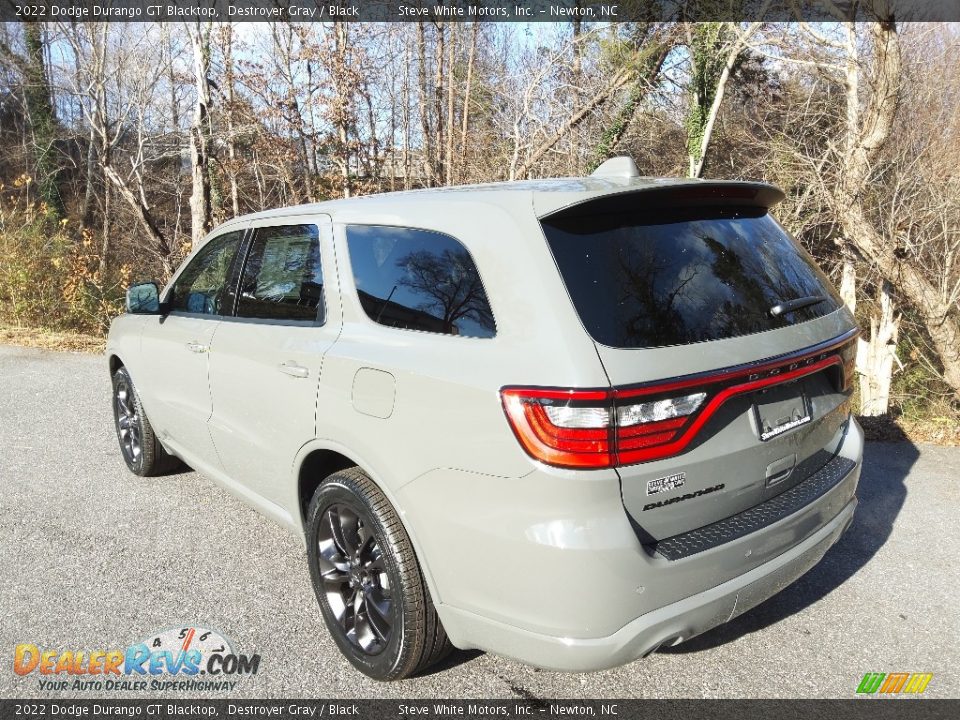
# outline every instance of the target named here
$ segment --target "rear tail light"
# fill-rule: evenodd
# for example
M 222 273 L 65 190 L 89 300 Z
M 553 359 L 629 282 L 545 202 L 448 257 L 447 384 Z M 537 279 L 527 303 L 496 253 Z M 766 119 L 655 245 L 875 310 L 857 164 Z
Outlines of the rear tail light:
M 840 370 L 839 390 L 849 391 L 856 339 L 854 334 L 836 343 L 778 360 L 731 368 L 705 375 L 684 377 L 636 387 L 591 390 L 509 387 L 501 390 L 501 398 L 509 423 L 520 443 L 533 458 L 550 465 L 569 468 L 609 468 L 671 457 L 686 450 L 698 432 L 721 405 L 731 397 L 800 378 L 829 368 Z
M 656 448 L 672 442 L 706 397 L 706 393 L 701 392 L 670 398 L 636 402 L 619 400 L 619 392 L 615 390 L 585 391 L 572 390 L 562 391 L 531 388 L 505 388 L 501 393 L 506 414 L 519 441 L 531 456 L 550 465 L 575 468 L 603 468 L 637 461 L 631 459 L 639 452 L 656 452 Z
M 612 446 L 611 438 L 612 414 L 608 391 L 564 391 L 512 388 L 501 390 L 502 401 L 509 421 L 520 443 L 531 456 L 550 465 L 575 468 L 602 468 L 611 466 Z

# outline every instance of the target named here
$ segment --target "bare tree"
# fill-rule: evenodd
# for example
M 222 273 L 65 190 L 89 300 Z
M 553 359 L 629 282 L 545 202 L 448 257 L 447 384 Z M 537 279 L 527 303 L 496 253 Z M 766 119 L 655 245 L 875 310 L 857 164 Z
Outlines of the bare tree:
M 212 148 L 211 88 L 210 83 L 211 61 L 211 34 L 214 23 L 197 21 L 185 24 L 193 52 L 193 71 L 196 97 L 190 135 L 190 149 L 192 180 L 192 190 L 190 202 L 191 214 L 192 240 L 194 247 L 213 226 L 213 211 L 211 193 L 210 155 Z
M 23 52 L 18 52 L 4 39 L 0 41 L 0 58 L 13 67 L 19 77 L 20 84 L 17 94 L 21 97 L 28 133 L 23 140 L 28 149 L 30 164 L 28 171 L 34 178 L 39 196 L 46 206 L 48 215 L 55 220 L 64 216 L 64 207 L 59 187 L 60 169 L 56 146 L 58 135 L 57 121 L 53 95 L 46 59 L 48 44 L 43 23 L 23 23 Z
M 846 66 L 847 114 L 846 143 L 842 161 L 841 180 L 834 194 L 837 212 L 846 235 L 860 253 L 876 267 L 887 281 L 899 289 L 921 315 L 943 367 L 943 377 L 960 399 L 960 323 L 956 315 L 957 310 L 927 277 L 923 268 L 916 265 L 898 251 L 897 242 L 887 242 L 869 217 L 864 197 L 874 176 L 878 162 L 892 132 L 901 96 L 902 64 L 900 41 L 895 22 L 888 18 L 868 25 L 872 56 L 866 79 L 869 89 L 861 91 L 861 63 L 848 62 Z
M 688 44 L 691 55 L 691 105 L 687 120 L 689 168 L 689 176 L 693 178 L 701 177 L 714 129 L 731 75 L 751 37 L 761 26 L 760 22 L 750 22 L 742 30 L 737 23 L 727 22 L 687 23 Z M 761 16 L 765 11 L 768 1 L 761 10 Z
M 68 220 L 57 237 L 81 237 L 87 265 L 99 278 L 132 272 L 167 275 L 194 241 L 225 215 L 331 197 L 458 182 L 581 174 L 613 154 L 631 153 L 646 174 L 764 179 L 782 186 L 788 196 L 777 214 L 837 281 L 864 328 L 860 365 L 864 411 L 880 413 L 917 374 L 896 375 L 899 364 L 920 366 L 940 394 L 960 396 L 960 119 L 960 35 L 952 25 L 895 24 L 879 0 L 859 0 L 858 8 L 882 8 L 875 23 L 854 23 L 838 9 L 835 24 L 720 23 L 691 26 L 675 23 L 545 24 L 534 33 L 513 24 L 444 22 L 439 17 L 409 24 L 275 23 L 261 25 L 62 23 L 0 27 L 0 182 L 34 176 L 23 197 L 49 200 L 56 187 Z
M 580 95 L 582 101 L 567 116 L 565 120 L 546 133 L 545 137 L 531 145 L 527 140 L 525 153 L 518 148 L 514 151 L 515 158 L 510 167 L 510 179 L 526 177 L 535 165 L 561 141 L 630 85 L 644 90 L 655 83 L 673 41 L 669 30 L 659 28 L 653 32 L 631 38 L 624 46 L 624 52 L 607 65 L 604 81 L 591 93 Z M 563 57 L 569 56 L 569 50 L 562 47 L 530 78 L 524 95 L 523 114 L 528 120 L 536 114 L 532 106 L 532 98 L 552 65 L 561 63 Z M 626 102 L 631 116 L 640 99 Z M 585 41 L 586 33 L 577 33 L 574 42 L 581 43 Z M 515 138 L 520 136 L 522 123 L 518 121 L 515 125 Z M 582 65 L 583 59 L 581 55 L 575 55 L 575 61 Z
M 148 138 L 151 110 L 154 104 L 164 70 L 149 39 L 134 40 L 129 28 L 121 24 L 65 24 L 59 26 L 62 36 L 74 54 L 74 72 L 66 77 L 70 91 L 78 100 L 91 134 L 96 140 L 96 158 L 104 176 L 135 215 L 150 241 L 147 246 L 160 261 L 166 274 L 173 271 L 173 250 L 148 200 L 146 187 L 149 161 Z M 110 221 L 109 189 L 105 186 L 100 263 L 101 276 L 105 276 L 115 240 Z M 127 170 L 121 169 L 121 148 L 128 166 Z

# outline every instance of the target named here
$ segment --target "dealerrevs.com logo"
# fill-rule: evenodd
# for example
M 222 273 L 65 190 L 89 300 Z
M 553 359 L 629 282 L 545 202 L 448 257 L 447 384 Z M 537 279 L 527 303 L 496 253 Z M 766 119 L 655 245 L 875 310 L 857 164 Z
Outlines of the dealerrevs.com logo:
M 256 674 L 259 668 L 260 654 L 245 655 L 234 652 L 232 643 L 219 632 L 201 627 L 177 627 L 163 630 L 125 648 L 103 649 L 66 649 L 44 648 L 32 643 L 20 643 L 14 648 L 13 669 L 18 676 L 37 676 L 40 690 L 51 691 L 200 691 L 233 690 L 237 684 L 237 678 Z

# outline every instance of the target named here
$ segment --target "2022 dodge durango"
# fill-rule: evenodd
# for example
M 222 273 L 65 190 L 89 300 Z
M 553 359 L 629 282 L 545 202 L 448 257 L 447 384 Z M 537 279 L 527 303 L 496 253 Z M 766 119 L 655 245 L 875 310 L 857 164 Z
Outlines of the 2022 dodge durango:
M 302 538 L 321 614 L 341 652 L 361 671 L 382 681 L 409 677 L 456 648 L 478 648 L 548 669 L 586 671 L 612 667 L 691 638 L 756 606 L 814 566 L 852 521 L 864 438 L 849 409 L 855 322 L 815 263 L 768 212 L 784 195 L 769 184 L 640 178 L 631 160 L 618 157 L 587 178 L 518 182 L 387 194 L 265 211 L 231 220 L 209 234 L 161 291 L 153 282 L 133 286 L 107 341 L 116 429 L 124 461 L 137 476 L 162 474 L 182 460 Z

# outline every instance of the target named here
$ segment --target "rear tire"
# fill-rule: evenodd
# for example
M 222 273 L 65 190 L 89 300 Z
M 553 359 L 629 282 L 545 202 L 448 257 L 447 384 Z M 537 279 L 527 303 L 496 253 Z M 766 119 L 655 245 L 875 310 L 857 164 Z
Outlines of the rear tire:
M 435 609 L 409 538 L 393 507 L 380 490 L 360 468 L 354 467 L 332 474 L 318 488 L 310 504 L 307 521 L 307 553 L 311 577 L 326 625 L 341 651 L 357 669 L 372 678 L 383 681 L 401 680 L 421 672 L 447 655 L 452 648 Z
M 122 456 L 128 468 L 136 475 L 146 477 L 166 474 L 181 468 L 181 462 L 165 450 L 157 438 L 146 414 L 132 380 L 126 368 L 121 366 L 113 375 L 113 407 L 116 432 Z

